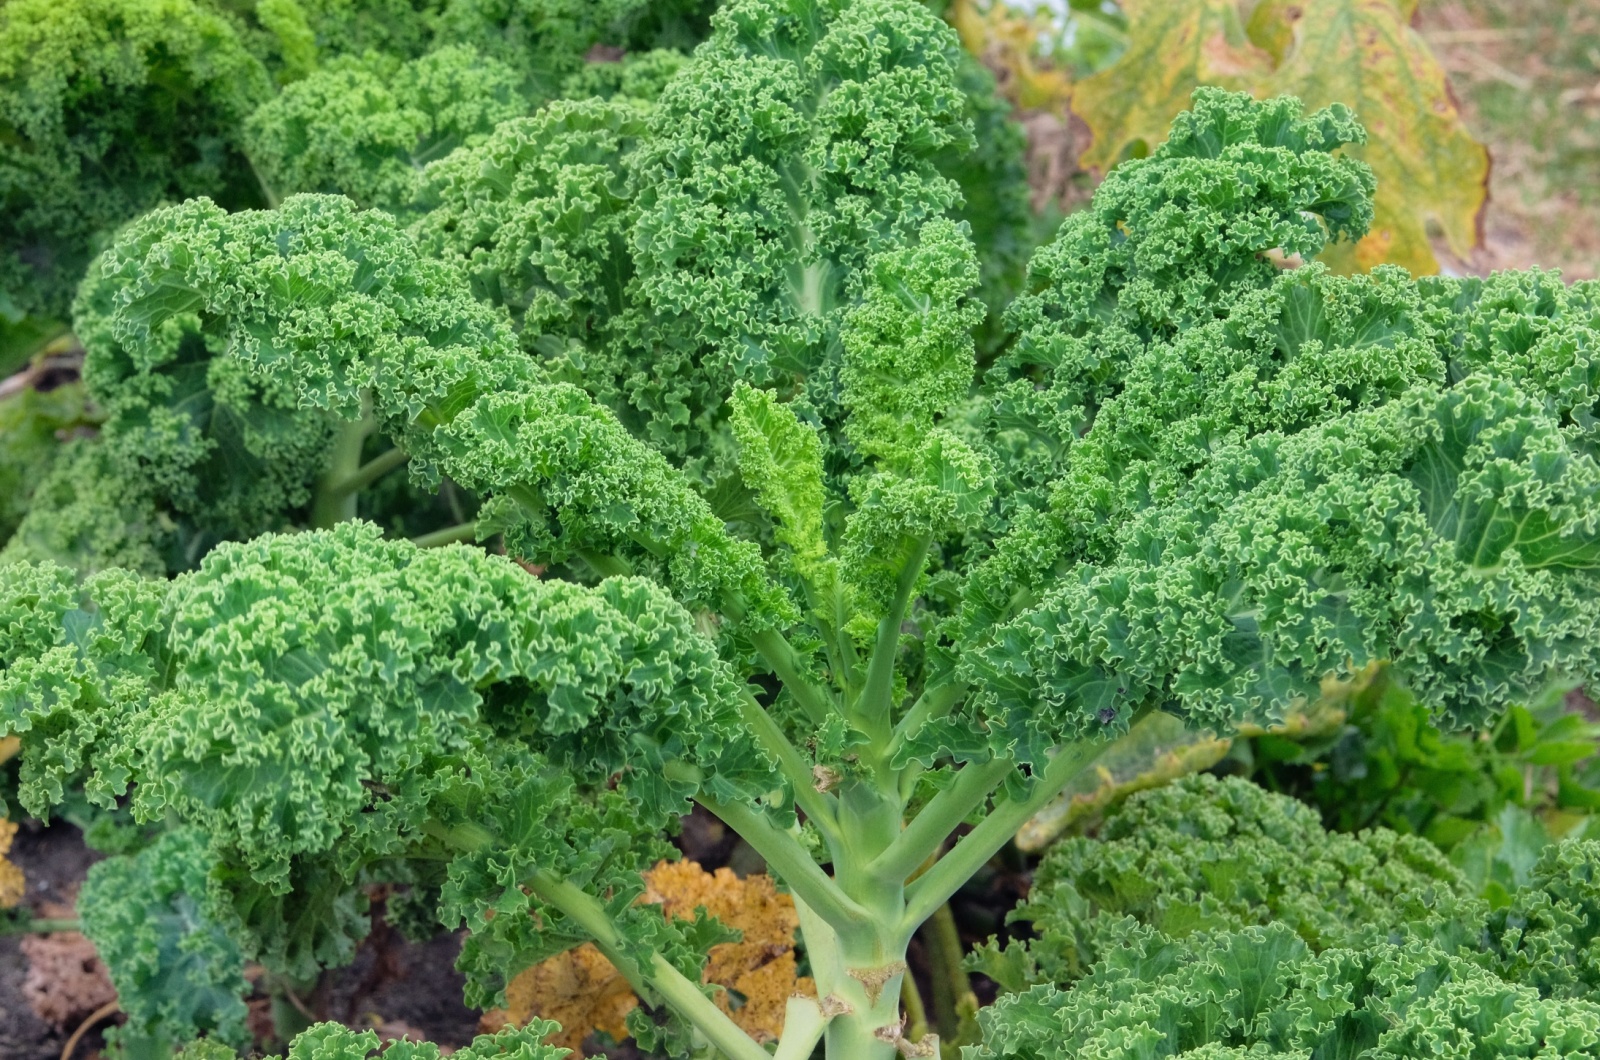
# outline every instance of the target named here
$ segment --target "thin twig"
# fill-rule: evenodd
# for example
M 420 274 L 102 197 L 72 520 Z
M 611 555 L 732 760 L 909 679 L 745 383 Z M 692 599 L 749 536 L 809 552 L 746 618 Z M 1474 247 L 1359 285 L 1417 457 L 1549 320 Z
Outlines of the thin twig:
M 66 1042 L 60 1055 L 60 1060 L 69 1060 L 77 1046 L 90 1028 L 95 1024 L 119 1011 L 119 1002 L 114 999 L 98 1008 L 83 1020 Z
M 1489 76 L 1519 91 L 1526 92 L 1534 86 L 1531 79 L 1514 72 L 1475 51 L 1462 51 L 1461 55 L 1465 60 Z
M 318 1018 L 287 984 L 280 981 L 277 985 L 291 1005 L 302 1015 L 312 1022 L 317 1022 Z

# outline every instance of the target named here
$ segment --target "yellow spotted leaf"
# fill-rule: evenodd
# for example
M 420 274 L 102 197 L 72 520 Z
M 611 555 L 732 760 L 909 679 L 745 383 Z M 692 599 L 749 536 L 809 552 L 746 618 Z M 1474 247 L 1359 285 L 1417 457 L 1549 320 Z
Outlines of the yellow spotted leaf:
M 9 852 L 18 827 L 15 823 L 4 819 L 0 819 L 0 909 L 14 908 L 20 903 L 25 893 L 25 882 L 21 869 L 4 857 Z
M 1371 233 L 1356 245 L 1334 244 L 1319 258 L 1341 272 L 1365 270 L 1385 261 L 1402 265 L 1419 274 L 1439 271 L 1428 229 L 1435 228 L 1455 255 L 1465 258 L 1480 241 L 1479 217 L 1486 201 L 1489 160 L 1486 149 L 1469 135 L 1439 63 L 1408 21 L 1413 2 L 1398 7 L 1395 0 L 1262 0 L 1250 19 L 1250 36 L 1279 55 L 1273 78 L 1251 89 L 1259 95 L 1294 94 L 1312 110 L 1339 101 L 1351 107 L 1368 131 L 1368 144 L 1346 149 L 1372 166 L 1379 182 Z
M 758 1042 L 774 1041 L 781 1035 L 788 998 L 797 993 L 815 994 L 811 980 L 798 977 L 793 939 L 799 920 L 790 896 L 778 893 L 769 876 L 741 878 L 725 867 L 709 873 L 693 862 L 661 862 L 645 875 L 647 889 L 640 902 L 656 905 L 667 918 L 692 919 L 700 909 L 743 934 L 740 941 L 720 944 L 710 949 L 702 981 L 725 987 L 716 996 L 717 1005 Z M 564 1029 L 549 1042 L 578 1051 L 582 1041 L 592 1030 L 603 1030 L 619 1041 L 626 1037 L 625 1016 L 639 1003 L 626 982 L 593 944 L 584 944 L 523 971 L 508 984 L 505 1019 L 520 1026 L 535 1016 L 560 1022 Z
M 1248 38 L 1236 0 L 1121 0 L 1129 24 L 1127 49 L 1113 65 L 1078 82 L 1072 94 L 1072 106 L 1090 128 L 1094 140 L 1081 157 L 1081 165 L 1104 172 L 1128 155 L 1142 155 L 1164 140 L 1173 117 L 1186 108 L 1195 86 L 1214 85 L 1236 89 L 1260 84 L 1273 73 L 1270 55 Z
M 953 0 L 945 15 L 957 31 L 966 50 L 980 59 L 1004 81 L 1001 88 L 1012 102 L 1025 110 L 1065 111 L 1073 91 L 1072 80 L 1063 72 L 1052 68 L 1038 56 L 1038 43 L 1042 29 L 1039 20 L 1050 17 L 1046 11 L 1030 14 L 1002 2 L 984 4 L 979 0 Z

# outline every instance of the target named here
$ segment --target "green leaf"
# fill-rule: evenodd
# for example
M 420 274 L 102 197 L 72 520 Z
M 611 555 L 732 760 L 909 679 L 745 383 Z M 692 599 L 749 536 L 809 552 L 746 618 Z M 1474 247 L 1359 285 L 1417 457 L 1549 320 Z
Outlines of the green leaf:
M 118 1033 L 125 1049 L 142 1039 L 153 1052 L 204 1033 L 235 1045 L 247 1045 L 245 996 L 251 988 L 244 977 L 244 956 L 227 932 L 227 914 L 219 908 L 208 877 L 214 863 L 206 836 L 195 829 L 170 832 L 137 854 L 113 857 L 91 866 L 79 897 L 86 934 L 105 963 L 116 988 L 119 1006 L 129 1019 Z
M 730 397 L 732 431 L 739 445 L 738 466 L 745 482 L 777 524 L 779 540 L 792 551 L 796 567 L 818 592 L 826 591 L 834 578 L 823 529 L 824 491 L 821 442 L 815 429 L 799 420 L 791 406 L 777 402 L 770 391 L 757 390 L 741 382 Z

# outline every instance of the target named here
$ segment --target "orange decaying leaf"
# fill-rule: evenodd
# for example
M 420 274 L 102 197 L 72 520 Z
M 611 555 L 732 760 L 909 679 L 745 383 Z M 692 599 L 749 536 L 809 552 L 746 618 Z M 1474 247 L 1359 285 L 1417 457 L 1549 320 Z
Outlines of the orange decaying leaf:
M 741 878 L 725 867 L 709 874 L 694 862 L 662 862 L 644 875 L 647 889 L 640 902 L 657 905 L 665 917 L 691 920 L 699 908 L 742 934 L 742 940 L 711 947 L 702 980 L 724 987 L 715 1001 L 738 1025 L 758 1041 L 769 1041 L 781 1036 L 787 999 L 795 993 L 815 994 L 811 980 L 797 977 L 793 938 L 799 922 L 792 898 L 778 892 L 769 876 Z M 602 1030 L 619 1040 L 626 1037 L 625 1017 L 639 1003 L 628 985 L 593 944 L 584 944 L 523 971 L 508 984 L 506 1020 L 521 1025 L 535 1016 L 559 1022 L 564 1029 L 549 1041 L 576 1050 L 591 1030 Z
M 9 851 L 18 826 L 9 820 L 0 819 L 0 909 L 14 908 L 19 904 L 25 893 L 25 880 L 19 867 L 7 860 L 5 856 Z

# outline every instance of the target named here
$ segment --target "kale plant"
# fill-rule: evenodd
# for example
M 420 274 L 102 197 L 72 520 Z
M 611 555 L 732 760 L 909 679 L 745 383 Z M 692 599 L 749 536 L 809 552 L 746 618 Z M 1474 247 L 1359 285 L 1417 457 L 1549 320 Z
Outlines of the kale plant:
M 1379 659 L 1450 725 L 1473 725 L 1600 664 L 1600 521 L 1592 289 L 1535 272 L 1476 282 L 1279 268 L 1367 229 L 1374 181 L 1340 150 L 1364 136 L 1350 112 L 1204 90 L 1151 157 L 1124 164 L 1033 258 L 1000 338 L 975 341 L 998 262 L 979 250 L 949 165 L 976 147 L 955 33 L 916 0 L 732 0 L 654 100 L 556 101 L 425 168 L 419 219 L 363 208 L 335 194 L 290 195 L 276 210 L 227 212 L 204 198 L 157 210 L 130 224 L 95 263 L 76 300 L 90 389 L 108 396 L 103 436 L 80 451 L 107 506 L 81 511 L 67 489 L 34 506 L 0 573 L 0 732 L 21 736 L 20 799 L 40 816 L 72 790 L 208 836 L 207 906 L 243 956 L 295 980 L 347 959 L 366 926 L 362 885 L 396 878 L 438 889 L 440 922 L 471 929 L 462 957 L 472 1003 L 491 1002 L 522 967 L 591 940 L 643 1000 L 629 1027 L 647 1049 L 748 1060 L 769 1056 L 709 998 L 698 977 L 714 924 L 665 920 L 634 903 L 676 822 L 697 803 L 745 838 L 795 898 L 817 1000 L 794 998 L 776 1056 L 883 1060 L 937 1049 L 906 1037 L 899 1000 L 911 935 L 1116 736 L 1158 707 L 1201 727 L 1270 720 Z M 418 497 L 447 481 L 482 501 L 471 524 L 413 543 L 359 519 L 361 490 L 403 463 Z M 114 504 L 138 509 L 120 541 L 101 517 Z M 137 577 L 119 556 L 146 557 L 171 580 Z
M 1600 1049 L 1600 1006 L 1593 1000 L 1600 970 L 1595 961 L 1600 843 L 1578 839 L 1548 847 L 1525 885 L 1497 909 L 1473 896 L 1471 886 L 1427 842 L 1378 828 L 1354 837 L 1324 832 L 1314 810 L 1286 796 L 1268 794 L 1245 781 L 1199 777 L 1135 797 L 1110 819 L 1100 840 L 1070 839 L 1047 855 L 1034 896 L 1018 913 L 1039 929 L 1038 939 L 982 955 L 979 963 L 1012 991 L 978 1016 L 985 1044 L 963 1051 L 968 1060 L 1026 1060 L 1266 1057 L 1359 1057 L 1384 1060 L 1429 1056 L 1582 1058 Z

